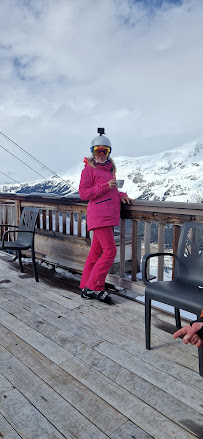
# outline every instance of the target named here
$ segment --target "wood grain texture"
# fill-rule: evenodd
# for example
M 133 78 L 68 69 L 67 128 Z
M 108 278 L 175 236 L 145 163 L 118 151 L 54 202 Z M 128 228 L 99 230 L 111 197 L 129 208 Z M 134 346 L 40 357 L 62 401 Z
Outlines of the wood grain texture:
M 191 439 L 203 437 L 203 381 L 197 372 L 198 368 L 197 353 L 194 347 L 184 345 L 181 340 L 172 340 L 173 323 L 171 317 L 153 309 L 152 328 L 154 350 L 146 351 L 144 343 L 144 305 L 114 296 L 116 304 L 113 308 L 96 301 L 85 301 L 78 295 L 59 285 L 57 281 L 51 285 L 41 280 L 38 285 L 30 276 L 18 274 L 3 256 L 0 266 L 0 389 L 1 394 L 0 413 L 0 432 L 9 438 L 29 438 L 107 439 L 128 439 L 132 438 L 147 439 Z
M 18 439 L 22 438 L 13 428 L 2 415 L 0 412 L 0 438 L 14 439 Z
M 7 378 L 0 373 L 0 412 L 12 429 L 10 432 L 7 425 L 6 427 L 5 422 L 0 427 L 8 430 L 6 433 L 5 438 L 7 438 L 7 434 L 14 438 L 22 437 L 23 439 L 39 437 L 46 437 L 50 439 L 62 439 L 64 436 L 53 426 L 52 422 L 48 422 L 47 418 L 41 414 L 41 411 L 36 409 L 34 401 L 33 405 L 22 393 L 21 389 L 18 390 Z M 8 361 L 8 352 L 5 356 L 1 348 L 0 360 L 2 362 Z M 6 362 L 6 368 L 11 371 L 12 367 L 8 368 Z M 34 388 L 33 391 L 33 400 L 35 396 Z

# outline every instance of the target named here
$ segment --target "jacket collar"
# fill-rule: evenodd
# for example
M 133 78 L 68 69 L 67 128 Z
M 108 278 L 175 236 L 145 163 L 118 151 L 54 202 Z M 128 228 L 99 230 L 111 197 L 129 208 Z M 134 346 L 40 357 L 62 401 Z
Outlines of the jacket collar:
M 106 162 L 102 164 L 103 163 L 96 163 L 95 161 L 95 164 L 96 168 L 103 169 L 109 171 L 113 170 L 112 169 L 112 164 L 110 160 L 107 160 Z

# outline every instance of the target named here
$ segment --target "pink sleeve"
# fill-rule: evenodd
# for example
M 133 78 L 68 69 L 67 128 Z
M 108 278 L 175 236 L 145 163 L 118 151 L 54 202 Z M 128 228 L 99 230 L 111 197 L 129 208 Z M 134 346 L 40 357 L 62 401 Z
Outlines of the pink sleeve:
M 119 195 L 120 199 L 120 201 L 123 196 L 127 196 L 127 193 L 121 192 L 119 190 Z
M 109 190 L 109 186 L 108 182 L 107 182 L 93 186 L 93 177 L 92 173 L 91 168 L 88 164 L 83 170 L 81 174 L 81 178 L 79 188 L 79 194 L 81 199 L 84 200 L 91 200 L 99 196 Z

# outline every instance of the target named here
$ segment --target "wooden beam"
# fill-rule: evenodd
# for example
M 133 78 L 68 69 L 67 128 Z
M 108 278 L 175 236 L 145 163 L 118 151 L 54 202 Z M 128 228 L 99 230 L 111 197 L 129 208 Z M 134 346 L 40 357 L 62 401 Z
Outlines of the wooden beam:
M 131 277 L 132 281 L 134 281 L 136 280 L 137 270 L 138 257 L 137 256 L 137 248 L 138 244 L 137 235 L 137 222 L 138 221 L 134 220 L 132 222 L 132 259 L 131 263 L 132 263 L 131 273 Z
M 176 225 L 173 228 L 173 253 L 176 254 L 178 246 L 179 239 L 180 235 L 180 226 Z M 175 261 L 173 257 L 173 261 L 172 276 L 172 280 L 174 277 Z
M 165 233 L 165 225 L 160 223 L 159 225 L 158 223 L 158 252 L 164 252 Z M 164 280 L 163 279 L 164 258 L 163 256 L 159 256 L 161 257 L 158 257 L 158 270 L 157 279 L 160 281 Z
M 81 229 L 82 215 L 83 214 L 79 213 L 77 215 L 77 222 L 78 228 L 77 232 L 78 236 L 81 236 Z
M 52 231 L 53 229 L 53 211 L 51 210 L 49 210 L 49 230 Z
M 120 276 L 123 277 L 125 276 L 125 219 L 121 219 L 120 228 Z
M 151 235 L 151 223 L 147 222 L 145 222 L 144 235 L 144 254 L 146 254 L 150 253 L 150 249 Z M 149 277 L 150 269 L 150 261 L 148 261 L 147 272 L 147 277 Z

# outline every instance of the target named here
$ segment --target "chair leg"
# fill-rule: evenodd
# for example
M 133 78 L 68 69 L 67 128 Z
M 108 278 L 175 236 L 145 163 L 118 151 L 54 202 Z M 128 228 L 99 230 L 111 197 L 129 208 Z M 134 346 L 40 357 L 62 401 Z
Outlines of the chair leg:
M 24 272 L 21 259 L 21 250 L 17 250 L 16 253 L 18 258 L 20 271 L 23 273 Z
M 145 329 L 146 345 L 146 349 L 150 350 L 151 344 L 151 299 L 146 298 L 146 295 L 145 298 Z
M 177 308 L 175 308 L 175 315 L 176 325 L 177 329 L 181 329 L 181 323 L 180 314 L 180 310 Z
M 203 345 L 198 348 L 199 364 L 199 373 L 202 378 L 203 376 Z
M 31 250 L 32 252 L 32 260 L 33 270 L 36 282 L 40 282 L 39 281 L 37 270 L 36 264 L 35 257 L 34 245 L 33 245 Z

